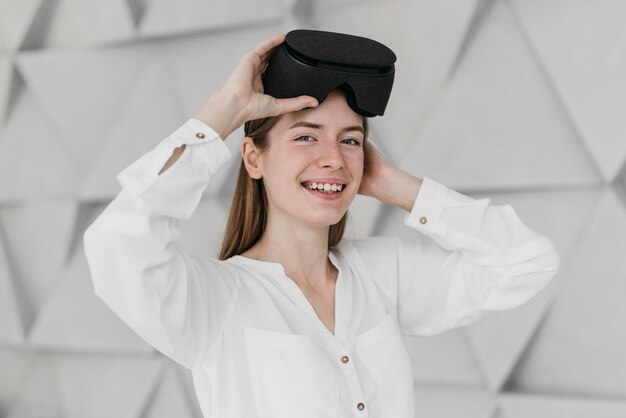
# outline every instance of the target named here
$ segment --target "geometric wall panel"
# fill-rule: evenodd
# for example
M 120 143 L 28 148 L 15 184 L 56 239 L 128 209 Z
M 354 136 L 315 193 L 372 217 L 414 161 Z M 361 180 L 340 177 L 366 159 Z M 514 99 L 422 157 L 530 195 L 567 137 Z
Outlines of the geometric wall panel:
M 590 417 L 599 418 L 622 418 L 626 416 L 626 402 L 606 399 L 590 399 L 556 396 L 515 394 L 502 394 L 498 396 L 498 402 L 502 412 L 500 418 L 525 418 L 529 417 L 542 418 L 586 418 Z
M 275 21 L 283 15 L 283 2 L 279 0 L 265 0 L 261 2 L 253 0 L 233 0 L 226 2 L 219 1 L 185 0 L 174 2 L 167 0 L 150 0 L 140 25 L 140 35 L 145 36 L 160 35 L 236 26 L 243 27 L 264 22 Z
M 5 250 L 4 240 L 0 234 L 0 344 L 5 344 L 10 343 L 17 344 L 23 341 L 24 335 L 24 330 L 18 304 L 18 298 L 14 288 L 13 281 L 14 280 L 9 267 L 9 259 Z
M 623 300 L 626 293 L 626 261 L 623 254 L 626 244 L 626 213 L 613 188 L 606 187 L 599 199 L 597 208 L 588 218 L 585 230 L 576 240 L 578 244 L 562 276 L 568 279 L 561 281 L 559 290 L 543 324 L 521 361 L 513 376 L 511 387 L 517 390 L 558 394 L 567 393 L 571 395 L 626 398 L 626 320 L 626 305 Z
M 221 249 L 223 236 L 228 218 L 228 209 L 223 201 L 215 199 L 202 199 L 191 217 L 181 224 L 181 235 L 179 241 L 181 247 L 188 253 L 202 257 L 217 258 Z
M 558 275 L 556 279 L 552 282 L 533 299 L 516 309 L 488 317 L 464 328 L 490 387 L 495 390 L 499 389 L 509 377 L 529 344 L 535 336 L 545 317 L 549 313 L 554 301 L 555 295 L 559 293 L 566 275 Z M 598 204 L 599 190 L 583 190 L 581 191 L 565 191 L 546 193 L 509 193 L 490 196 L 495 204 L 510 203 L 519 215 L 531 228 L 541 231 L 553 239 L 564 264 L 579 250 L 580 237 L 588 227 L 588 222 L 595 214 Z M 486 197 L 485 194 L 475 194 L 479 197 Z
M 626 107 L 626 83 L 623 78 L 626 73 L 626 42 L 626 3 L 622 0 L 607 0 L 592 2 L 581 0 L 552 0 L 548 1 L 534 0 L 509 0 L 517 11 L 528 38 L 532 43 L 573 122 L 576 126 L 602 174 L 605 181 L 609 182 L 613 180 L 626 159 L 626 119 L 623 114 Z
M 142 64 L 142 70 L 138 72 L 136 80 L 126 93 L 124 101 L 118 104 L 119 112 L 115 125 L 103 136 L 103 144 L 98 155 L 94 157 L 91 171 L 84 184 L 81 195 L 82 199 L 111 199 L 119 192 L 120 186 L 115 175 L 148 150 L 153 148 L 167 135 L 175 130 L 185 118 L 180 112 L 173 83 L 168 75 L 169 67 L 154 55 Z
M 22 0 L 18 1 L 10 0 L 0 0 L 0 9 L 3 13 L 0 13 L 0 52 L 11 51 L 17 50 L 21 44 L 35 15 L 40 7 L 42 0 Z
M 104 358 L 100 356 L 49 354 L 40 354 L 31 364 L 17 396 L 8 409 L 7 418 L 27 418 L 38 417 L 71 418 L 87 417 L 102 418 L 111 416 L 130 418 L 138 417 L 149 396 L 153 392 L 165 363 L 161 355 L 150 358 L 124 357 Z
M 460 386 L 478 388 L 486 388 L 485 382 L 468 340 L 461 329 L 453 329 L 440 334 L 426 337 L 408 336 L 402 336 L 411 360 L 414 379 L 417 384 L 446 384 L 452 387 Z
M 417 384 L 415 388 L 416 412 L 415 417 L 444 418 L 492 418 L 495 406 L 495 398 L 494 394 L 488 391 L 475 388 L 453 387 L 438 387 L 435 385 L 421 385 Z
M 177 372 L 178 377 L 178 381 L 182 382 L 182 385 L 187 396 L 189 400 L 188 404 L 193 410 L 196 418 L 201 418 L 202 414 L 198 400 L 197 395 L 195 392 L 193 375 L 188 370 L 176 363 L 172 362 L 173 369 Z
M 45 50 L 20 54 L 17 61 L 18 67 L 25 80 L 27 88 L 33 91 L 49 119 L 59 131 L 63 140 L 82 168 L 86 169 L 92 166 L 99 153 L 106 145 L 105 139 L 123 114 L 123 105 L 127 103 L 129 92 L 133 91 L 138 79 L 153 53 L 149 46 L 144 45 L 95 50 Z
M 0 225 L 5 235 L 6 253 L 12 261 L 12 268 L 15 290 L 19 297 L 20 307 L 27 332 L 37 312 L 44 302 L 56 282 L 65 263 L 72 235 L 72 226 L 76 215 L 77 205 L 76 201 L 62 200 L 45 200 L 41 202 L 24 203 L 19 205 L 4 207 L 0 212 Z
M 192 418 L 196 415 L 190 404 L 188 395 L 184 386 L 181 382 L 176 369 L 182 368 L 173 362 L 168 364 L 162 378 L 157 387 L 152 400 L 147 406 L 145 412 L 141 414 L 141 418 L 169 418 L 173 417 L 186 418 Z M 185 373 L 189 373 L 189 371 L 185 369 Z
M 74 260 L 77 252 L 84 252 L 82 241 L 84 232 L 88 225 L 91 224 L 104 209 L 108 203 L 96 202 L 88 202 L 82 201 L 78 207 L 73 227 L 72 240 L 68 253 L 67 259 L 69 264 L 68 268 L 72 267 L 73 263 L 77 263 L 77 260 Z
M 400 167 L 416 175 L 428 173 L 445 183 L 460 188 L 504 189 L 540 186 L 593 184 L 601 180 L 598 171 L 550 87 L 549 82 L 520 29 L 512 12 L 505 2 L 492 2 L 483 19 L 483 25 L 476 30 L 472 43 L 468 45 L 445 94 L 413 142 L 411 148 L 405 151 Z
M 11 406 L 17 397 L 23 386 L 36 355 L 23 350 L 0 348 L 0 416 L 6 417 Z
M 111 357 L 104 357 L 100 355 L 64 355 L 60 354 L 55 357 L 58 369 L 58 376 L 65 412 L 64 416 L 68 418 L 81 418 L 85 417 L 102 418 L 116 417 L 121 418 L 137 418 L 141 413 L 159 381 L 166 362 L 162 356 L 144 357 L 123 357 L 119 356 Z
M 2 92 L 0 95 L 0 133 L 4 125 L 7 110 L 7 106 L 9 99 L 11 87 L 12 76 L 13 68 L 12 60 L 7 56 L 3 56 L 0 52 L 0 92 Z M 0 144 L 2 140 L 0 135 Z
M 54 47 L 70 47 L 96 45 L 129 39 L 134 36 L 134 27 L 127 0 L 56 0 L 47 18 L 45 34 L 42 34 L 41 47 L 49 48 Z
M 481 373 L 485 378 L 489 388 L 496 391 L 501 389 L 502 385 L 510 374 L 526 346 L 540 325 L 553 298 L 559 280 L 552 282 L 536 296 L 528 302 L 516 309 L 491 316 L 468 326 L 464 330 L 475 357 L 480 365 Z
M 278 33 L 285 33 L 294 27 L 281 22 L 269 25 L 245 27 L 236 31 L 230 31 L 201 33 L 183 37 L 176 37 L 162 41 L 158 46 L 158 55 L 154 58 L 162 60 L 160 65 L 166 65 L 169 69 L 168 77 L 175 85 L 178 94 L 177 103 L 186 117 L 191 117 L 198 112 L 210 96 L 219 90 L 227 80 L 232 71 L 244 54 L 248 53 L 252 46 Z M 160 97 L 160 93 L 153 92 L 153 98 Z
M 21 386 L 16 396 L 8 406 L 6 418 L 28 418 L 37 417 L 62 418 L 66 417 L 65 408 L 61 395 L 57 365 L 53 354 L 47 353 L 41 353 L 34 357 L 28 368 L 26 375 L 21 381 Z
M 53 124 L 31 90 L 23 90 L 16 98 L 6 129 L 4 137 L 0 142 L 0 200 L 11 202 L 27 199 L 62 197 L 73 197 L 77 195 L 79 187 L 84 176 L 84 172 L 71 149 L 64 141 L 61 133 Z
M 49 294 L 44 305 L 39 312 L 36 320 L 30 331 L 28 338 L 31 347 L 39 349 L 68 351 L 92 352 L 117 351 L 128 352 L 151 353 L 155 350 L 147 344 L 123 322 L 94 294 L 93 285 L 89 279 L 89 271 L 81 245 L 67 269 L 63 270 L 53 289 Z

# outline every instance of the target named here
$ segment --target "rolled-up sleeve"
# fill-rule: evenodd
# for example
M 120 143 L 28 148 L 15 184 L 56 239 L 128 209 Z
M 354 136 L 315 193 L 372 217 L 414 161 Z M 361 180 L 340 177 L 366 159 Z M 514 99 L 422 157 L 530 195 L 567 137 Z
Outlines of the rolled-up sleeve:
M 213 262 L 187 253 L 178 244 L 182 222 L 190 218 L 212 176 L 231 155 L 229 150 L 216 132 L 199 120 L 190 119 L 153 149 L 122 170 L 117 177 L 122 189 L 84 233 L 83 243 L 95 293 L 106 305 L 143 339 L 162 353 L 187 368 L 194 368 L 202 365 L 208 350 L 218 340 L 223 324 L 232 310 L 237 297 L 240 284 L 235 277 L 222 277 Z M 184 144 L 185 148 L 178 160 L 163 173 L 158 174 L 176 148 Z
M 431 335 L 474 322 L 494 312 L 515 308 L 527 302 L 545 288 L 556 274 L 560 264 L 560 258 L 552 241 L 546 236 L 527 227 L 510 204 L 494 205 L 489 198 L 478 199 L 459 193 L 428 177 L 423 177 L 422 184 L 411 211 L 404 218 L 405 226 L 420 232 L 411 240 L 394 237 L 379 237 L 363 240 L 356 245 L 361 257 L 369 266 L 389 296 L 396 304 L 399 325 L 405 335 Z

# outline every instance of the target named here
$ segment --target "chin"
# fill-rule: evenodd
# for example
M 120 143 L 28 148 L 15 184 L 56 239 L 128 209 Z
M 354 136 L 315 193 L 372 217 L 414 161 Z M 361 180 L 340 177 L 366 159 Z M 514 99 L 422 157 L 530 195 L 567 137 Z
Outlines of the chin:
M 345 214 L 345 211 L 343 214 L 339 215 L 325 217 L 322 219 L 318 219 L 315 223 L 321 226 L 327 226 L 329 227 L 338 223 L 339 223 Z

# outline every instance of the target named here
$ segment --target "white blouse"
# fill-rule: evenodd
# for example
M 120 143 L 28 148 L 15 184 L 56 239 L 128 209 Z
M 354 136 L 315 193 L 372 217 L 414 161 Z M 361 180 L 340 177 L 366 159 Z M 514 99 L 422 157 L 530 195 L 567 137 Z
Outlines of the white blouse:
M 413 418 L 414 398 L 411 364 L 401 335 L 426 336 L 465 325 L 498 311 L 519 307 L 541 291 L 556 274 L 560 259 L 551 240 L 524 225 L 510 205 L 492 205 L 490 199 L 475 199 L 459 193 L 425 176 L 411 212 L 405 216 L 405 225 L 431 238 L 405 242 L 394 236 L 344 240 L 328 254 L 338 271 L 335 293 L 335 334 L 327 329 L 297 285 L 286 274 L 281 264 L 236 256 L 223 261 L 188 254 L 177 244 L 182 222 L 190 218 L 212 176 L 232 154 L 217 133 L 198 119 L 191 119 L 117 175 L 122 190 L 84 233 L 84 247 L 96 295 L 145 341 L 192 372 L 194 386 L 203 415 L 208 418 L 333 418 L 337 417 Z M 180 159 L 163 173 L 158 174 L 177 146 L 188 144 Z

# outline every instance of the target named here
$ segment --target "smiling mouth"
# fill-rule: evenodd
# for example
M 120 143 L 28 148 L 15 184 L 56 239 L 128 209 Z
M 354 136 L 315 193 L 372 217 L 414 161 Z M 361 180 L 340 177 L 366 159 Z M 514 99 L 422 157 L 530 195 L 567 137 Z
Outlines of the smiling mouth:
M 320 192 L 328 194 L 332 194 L 341 193 L 345 189 L 346 185 L 342 184 L 317 183 L 313 182 L 306 184 L 301 182 L 302 187 L 308 190 Z

